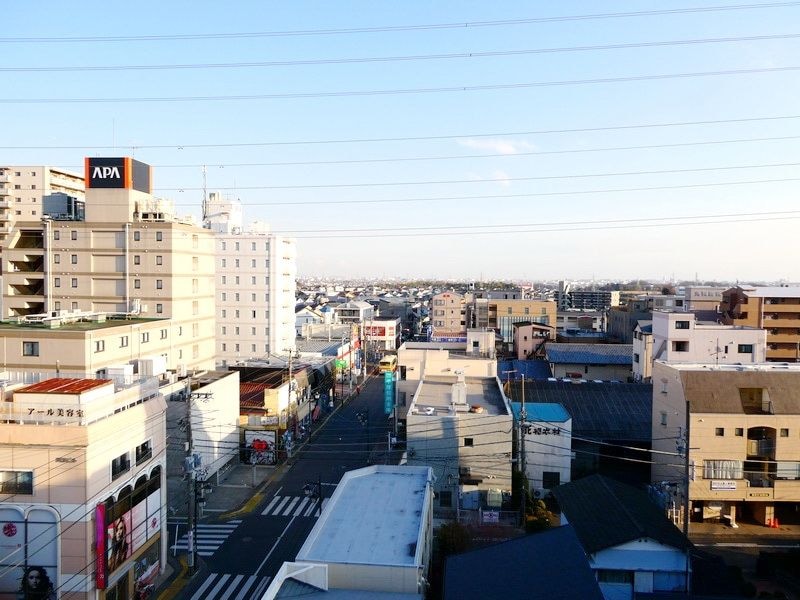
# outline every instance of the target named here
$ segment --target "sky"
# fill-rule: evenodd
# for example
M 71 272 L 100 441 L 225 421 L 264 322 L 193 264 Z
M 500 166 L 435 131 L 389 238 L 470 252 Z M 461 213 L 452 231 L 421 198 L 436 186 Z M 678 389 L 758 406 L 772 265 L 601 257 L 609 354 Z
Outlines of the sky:
M 620 279 L 800 281 L 798 244 L 800 171 L 800 2 L 674 1 L 440 1 L 234 2 L 186 1 L 121 3 L 87 0 L 77 3 L 49 1 L 8 3 L 3 9 L 0 165 L 54 165 L 81 171 L 85 156 L 130 156 L 154 166 L 154 195 L 172 200 L 181 214 L 201 215 L 204 165 L 207 189 L 242 201 L 246 221 L 265 220 L 275 233 L 296 237 L 300 277 L 423 278 L 490 280 Z

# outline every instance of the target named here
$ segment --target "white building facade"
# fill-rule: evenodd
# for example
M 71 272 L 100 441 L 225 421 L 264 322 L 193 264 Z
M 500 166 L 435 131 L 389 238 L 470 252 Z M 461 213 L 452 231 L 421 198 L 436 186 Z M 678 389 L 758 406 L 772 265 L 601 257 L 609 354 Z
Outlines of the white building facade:
M 216 328 L 217 362 L 221 365 L 234 364 L 239 361 L 275 354 L 283 354 L 294 349 L 295 341 L 296 246 L 295 239 L 271 234 L 264 223 L 254 222 L 246 229 L 242 228 L 241 207 L 239 201 L 225 201 L 212 192 L 209 199 L 207 224 L 215 234 L 216 259 Z

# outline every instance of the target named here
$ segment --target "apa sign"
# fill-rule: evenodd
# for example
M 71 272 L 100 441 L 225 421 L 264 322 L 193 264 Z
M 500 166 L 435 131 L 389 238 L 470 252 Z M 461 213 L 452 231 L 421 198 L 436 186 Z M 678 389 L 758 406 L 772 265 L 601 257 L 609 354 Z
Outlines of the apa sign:
M 85 160 L 85 180 L 87 189 L 101 188 L 124 189 L 133 189 L 147 193 L 151 193 L 151 183 L 150 166 L 146 164 L 128 157 L 98 158 L 88 156 Z

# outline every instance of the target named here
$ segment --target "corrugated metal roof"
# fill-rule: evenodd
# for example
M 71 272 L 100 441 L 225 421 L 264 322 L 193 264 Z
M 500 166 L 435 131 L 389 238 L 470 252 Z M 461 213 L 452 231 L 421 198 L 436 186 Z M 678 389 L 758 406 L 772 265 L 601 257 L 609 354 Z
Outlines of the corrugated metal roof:
M 240 383 L 240 408 L 263 408 L 264 404 L 264 391 L 268 389 L 272 389 L 273 386 L 269 384 L 257 383 Z
M 520 380 L 524 374 L 526 380 L 537 379 L 546 379 L 552 376 L 549 364 L 547 361 L 536 359 L 531 360 L 498 360 L 497 374 L 504 383 L 508 380 Z
M 15 394 L 26 393 L 37 393 L 66 394 L 75 395 L 113 383 L 111 380 L 101 379 L 58 378 L 52 378 L 22 388 L 14 392 Z
M 540 381 L 526 381 L 526 404 L 539 402 L 562 404 L 572 419 L 572 436 L 608 441 L 619 440 L 650 443 L 652 435 L 651 411 L 653 386 L 649 384 L 597 383 L 575 383 Z M 513 383 L 510 392 L 511 397 L 517 399 L 521 398 L 519 383 Z
M 602 365 L 615 364 L 632 364 L 632 344 L 597 344 L 563 343 L 561 344 L 548 344 L 545 349 L 547 360 L 552 363 L 565 364 L 598 364 Z

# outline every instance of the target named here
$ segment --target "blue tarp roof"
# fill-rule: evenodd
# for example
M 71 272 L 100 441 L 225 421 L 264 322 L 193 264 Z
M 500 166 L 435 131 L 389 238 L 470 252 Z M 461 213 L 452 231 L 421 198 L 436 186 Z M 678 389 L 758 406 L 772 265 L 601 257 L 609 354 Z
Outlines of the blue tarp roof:
M 518 360 L 498 360 L 498 375 L 502 383 L 508 380 L 521 380 L 523 374 L 526 380 L 541 379 L 549 379 L 552 375 L 548 362 L 543 360 Z

